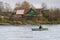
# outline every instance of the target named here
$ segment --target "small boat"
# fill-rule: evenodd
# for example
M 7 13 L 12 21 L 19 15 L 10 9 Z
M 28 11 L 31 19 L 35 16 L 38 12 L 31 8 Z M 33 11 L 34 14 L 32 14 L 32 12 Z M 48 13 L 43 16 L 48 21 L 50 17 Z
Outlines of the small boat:
M 48 30 L 48 28 L 43 28 L 40 24 L 39 28 L 32 28 L 32 31 L 37 31 Z
M 32 28 L 32 31 L 39 31 L 48 30 L 48 28 L 40 28 L 42 29 L 36 28 Z

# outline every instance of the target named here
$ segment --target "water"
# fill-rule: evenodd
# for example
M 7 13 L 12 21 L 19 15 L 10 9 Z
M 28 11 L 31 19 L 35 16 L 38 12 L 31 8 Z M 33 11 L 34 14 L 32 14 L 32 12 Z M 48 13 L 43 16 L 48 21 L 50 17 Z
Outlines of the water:
M 60 25 L 41 25 L 44 27 L 48 28 L 50 30 L 44 31 L 32 31 L 31 28 L 36 27 L 40 27 L 37 25 L 22 25 L 20 26 L 0 26 L 0 40 L 60 40 Z

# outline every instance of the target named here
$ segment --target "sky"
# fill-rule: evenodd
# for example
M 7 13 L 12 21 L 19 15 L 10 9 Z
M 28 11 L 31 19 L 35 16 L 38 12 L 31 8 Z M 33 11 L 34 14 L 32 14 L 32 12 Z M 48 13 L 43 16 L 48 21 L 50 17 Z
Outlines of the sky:
M 19 3 L 17 2 L 22 3 L 24 1 L 26 1 L 30 3 L 31 4 L 32 4 L 37 8 L 41 8 L 41 4 L 44 3 L 46 3 L 48 8 L 60 8 L 60 0 L 0 0 L 0 2 L 9 3 L 12 8 L 14 8 L 16 3 Z

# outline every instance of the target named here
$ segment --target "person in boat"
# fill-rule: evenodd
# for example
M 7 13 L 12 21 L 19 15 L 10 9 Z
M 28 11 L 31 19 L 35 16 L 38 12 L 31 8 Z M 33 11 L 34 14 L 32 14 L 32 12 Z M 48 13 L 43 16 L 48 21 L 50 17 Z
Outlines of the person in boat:
M 39 28 L 40 29 L 43 27 L 40 25 Z

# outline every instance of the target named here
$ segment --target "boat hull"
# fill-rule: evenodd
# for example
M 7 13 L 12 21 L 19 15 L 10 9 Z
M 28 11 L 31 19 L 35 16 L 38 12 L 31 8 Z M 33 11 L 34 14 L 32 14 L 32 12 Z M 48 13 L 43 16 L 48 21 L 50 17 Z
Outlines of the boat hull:
M 32 31 L 39 31 L 48 30 L 48 28 L 40 28 L 42 29 L 36 28 L 32 28 Z

